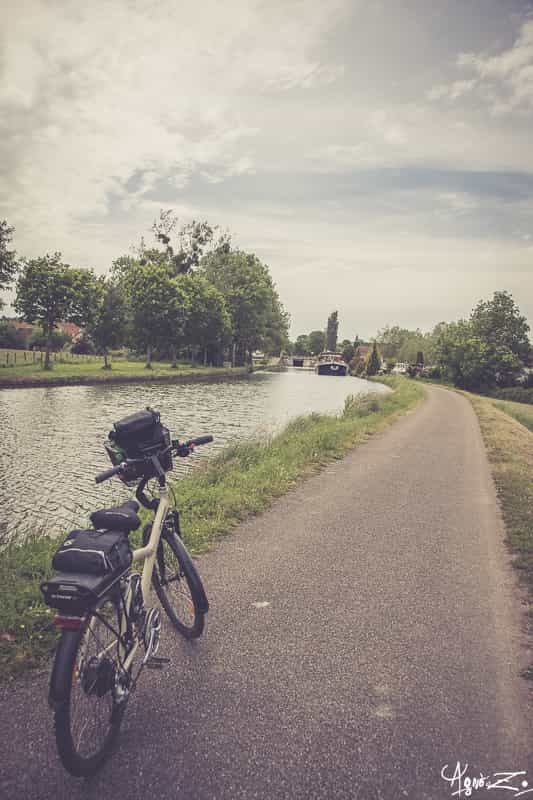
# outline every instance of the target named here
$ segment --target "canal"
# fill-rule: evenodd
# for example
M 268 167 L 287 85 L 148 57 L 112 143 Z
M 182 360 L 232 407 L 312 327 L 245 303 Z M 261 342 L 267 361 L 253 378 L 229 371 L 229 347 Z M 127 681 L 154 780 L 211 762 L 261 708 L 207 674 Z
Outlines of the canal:
M 184 473 L 228 444 L 250 438 L 265 437 L 274 433 L 296 416 L 312 412 L 333 413 L 341 411 L 347 395 L 372 391 L 387 391 L 386 387 L 351 377 L 341 378 L 318 376 L 312 372 L 290 369 L 281 373 L 258 372 L 243 380 L 174 384 L 133 384 L 0 390 L 0 422 L 2 429 L 0 452 L 0 542 L 19 540 L 31 533 L 61 535 L 71 527 L 87 525 L 89 513 L 96 508 L 127 499 L 131 492 L 116 479 L 96 487 L 94 475 L 110 466 L 102 445 L 114 421 L 149 405 L 161 411 L 162 420 L 174 436 L 183 439 L 210 433 L 216 438 L 213 444 L 198 449 L 192 458 L 175 462 L 174 474 Z

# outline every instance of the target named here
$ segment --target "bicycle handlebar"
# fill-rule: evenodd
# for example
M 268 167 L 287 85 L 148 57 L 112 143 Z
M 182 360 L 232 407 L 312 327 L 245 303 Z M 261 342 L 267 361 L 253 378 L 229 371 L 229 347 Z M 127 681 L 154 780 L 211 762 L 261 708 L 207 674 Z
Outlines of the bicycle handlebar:
M 201 436 L 190 440 L 186 443 L 188 447 L 192 446 L 198 446 L 210 443 L 214 440 L 212 435 L 204 435 L 206 436 Z
M 186 457 L 193 451 L 194 447 L 210 443 L 214 440 L 212 435 L 204 435 L 180 444 L 179 440 L 172 440 L 172 448 L 179 457 Z M 108 470 L 99 473 L 94 479 L 97 484 L 105 481 L 118 474 L 125 471 L 128 467 L 132 467 L 141 463 L 153 461 L 154 456 L 146 459 L 138 459 L 126 460 Z M 164 477 L 163 471 L 160 477 Z
M 110 469 L 98 474 L 95 478 L 95 482 L 98 483 L 104 482 L 113 476 L 121 472 L 125 464 L 120 464 Z

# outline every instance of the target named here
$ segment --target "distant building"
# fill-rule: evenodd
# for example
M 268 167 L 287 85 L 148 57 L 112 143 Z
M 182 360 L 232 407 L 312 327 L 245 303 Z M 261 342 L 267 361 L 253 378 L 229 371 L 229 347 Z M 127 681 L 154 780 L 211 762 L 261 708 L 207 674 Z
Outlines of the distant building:
M 368 355 L 372 349 L 372 345 L 368 344 L 362 344 L 357 346 L 356 352 L 356 356 L 364 360 Z

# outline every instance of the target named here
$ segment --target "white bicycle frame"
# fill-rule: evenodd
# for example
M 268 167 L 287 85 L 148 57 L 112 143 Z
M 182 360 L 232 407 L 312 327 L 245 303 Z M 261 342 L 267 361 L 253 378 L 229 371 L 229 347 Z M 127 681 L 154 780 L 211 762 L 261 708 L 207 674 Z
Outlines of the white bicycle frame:
M 149 540 L 146 545 L 133 551 L 133 561 L 144 561 L 142 572 L 141 583 L 143 601 L 147 607 L 151 604 L 147 602 L 150 598 L 152 591 L 152 576 L 164 521 L 169 507 L 168 490 L 166 485 L 160 488 L 158 506 L 153 523 Z M 125 595 L 125 604 L 126 612 L 122 617 L 120 635 L 116 645 L 120 646 L 120 642 L 127 630 L 127 621 L 130 611 L 132 600 L 131 585 Z M 124 670 L 128 670 L 139 646 L 139 640 L 137 640 L 122 663 Z

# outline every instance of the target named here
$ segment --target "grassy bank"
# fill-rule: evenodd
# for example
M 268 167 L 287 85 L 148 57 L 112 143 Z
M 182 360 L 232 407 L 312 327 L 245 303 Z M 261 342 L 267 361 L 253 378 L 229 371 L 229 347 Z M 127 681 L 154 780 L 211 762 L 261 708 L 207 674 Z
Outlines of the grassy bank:
M 533 432 L 533 406 L 517 402 L 497 400 L 491 400 L 493 405 L 505 413 L 514 418 L 528 429 Z
M 174 485 L 185 539 L 192 553 L 204 552 L 216 539 L 226 534 L 242 520 L 269 507 L 276 498 L 284 494 L 300 480 L 334 459 L 341 458 L 351 448 L 366 441 L 371 435 L 381 430 L 419 402 L 424 393 L 423 386 L 401 378 L 385 378 L 384 382 L 396 390 L 389 394 L 357 397 L 347 402 L 344 412 L 337 416 L 311 415 L 293 420 L 282 433 L 265 442 L 248 442 L 227 449 L 205 466 Z M 39 583 L 50 574 L 50 562 L 58 541 L 42 538 L 3 551 L 0 561 L 0 673 L 9 676 L 38 665 L 48 656 L 55 640 L 55 631 L 50 625 L 51 613 L 41 601 Z
M 520 404 L 493 400 L 474 395 L 467 395 L 476 411 L 487 450 L 506 528 L 507 542 L 514 557 L 513 562 L 523 583 L 528 587 L 530 595 L 529 616 L 533 618 L 533 411 Z M 533 665 L 526 675 L 533 679 Z
M 24 366 L 0 369 L 0 388 L 14 388 L 56 385 L 88 385 L 100 383 L 117 383 L 162 381 L 177 382 L 194 378 L 233 377 L 247 373 L 245 368 L 237 368 L 233 369 L 197 366 L 193 367 L 189 364 L 178 364 L 177 369 L 172 369 L 169 363 L 154 362 L 151 370 L 146 369 L 143 362 L 137 362 L 117 360 L 113 362 L 111 370 L 104 370 L 100 361 L 84 363 L 56 363 L 52 370 L 46 371 L 39 366 Z

